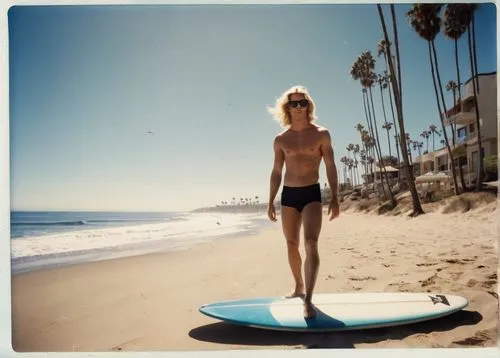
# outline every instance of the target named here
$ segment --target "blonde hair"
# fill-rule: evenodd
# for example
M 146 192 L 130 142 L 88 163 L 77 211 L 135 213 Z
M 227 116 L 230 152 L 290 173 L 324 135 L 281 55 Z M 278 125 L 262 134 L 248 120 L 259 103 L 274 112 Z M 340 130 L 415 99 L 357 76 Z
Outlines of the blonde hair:
M 303 94 L 305 98 L 309 101 L 308 112 L 308 121 L 311 122 L 315 121 L 317 118 L 315 112 L 315 104 L 306 87 L 298 85 L 290 88 L 283 93 L 276 101 L 275 107 L 267 107 L 268 111 L 274 118 L 283 127 L 289 127 L 291 124 L 291 120 L 287 105 L 290 99 L 289 100 L 290 95 L 296 93 Z

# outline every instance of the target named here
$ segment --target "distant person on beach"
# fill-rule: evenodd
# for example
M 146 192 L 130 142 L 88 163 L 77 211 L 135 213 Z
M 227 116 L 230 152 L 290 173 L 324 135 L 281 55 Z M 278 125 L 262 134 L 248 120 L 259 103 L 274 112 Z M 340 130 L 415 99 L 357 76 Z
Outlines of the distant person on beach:
M 337 175 L 330 135 L 327 129 L 312 123 L 316 120 L 315 109 L 315 104 L 305 87 L 295 85 L 283 93 L 276 103 L 276 107 L 268 109 L 279 122 L 286 129 L 275 137 L 273 145 L 274 151 L 274 163 L 270 179 L 270 189 L 268 209 L 268 216 L 271 221 L 277 221 L 274 200 L 281 184 L 284 163 L 286 167 L 281 196 L 281 209 L 282 227 L 288 250 L 288 259 L 295 283 L 295 289 L 285 297 L 301 297 L 304 302 L 304 318 L 311 318 L 315 316 L 316 312 L 312 303 L 312 298 L 320 262 L 317 244 L 322 224 L 322 201 L 319 180 L 319 166 L 323 157 L 326 168 L 326 173 L 331 192 L 328 210 L 330 221 L 339 215 L 339 207 L 337 193 Z M 306 257 L 304 264 L 305 285 L 301 275 L 302 261 L 299 251 L 301 225 L 303 225 Z

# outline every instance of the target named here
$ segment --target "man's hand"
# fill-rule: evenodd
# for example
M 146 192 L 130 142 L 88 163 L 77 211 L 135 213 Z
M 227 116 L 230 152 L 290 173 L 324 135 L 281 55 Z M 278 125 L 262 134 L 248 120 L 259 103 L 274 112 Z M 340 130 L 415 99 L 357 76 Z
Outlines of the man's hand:
M 277 221 L 276 217 L 276 213 L 274 204 L 272 203 L 271 202 L 268 206 L 268 216 L 271 221 L 275 222 Z
M 328 213 L 330 216 L 329 221 L 330 221 L 339 216 L 340 211 L 339 206 L 338 199 L 336 198 L 332 198 L 329 203 L 328 212 Z

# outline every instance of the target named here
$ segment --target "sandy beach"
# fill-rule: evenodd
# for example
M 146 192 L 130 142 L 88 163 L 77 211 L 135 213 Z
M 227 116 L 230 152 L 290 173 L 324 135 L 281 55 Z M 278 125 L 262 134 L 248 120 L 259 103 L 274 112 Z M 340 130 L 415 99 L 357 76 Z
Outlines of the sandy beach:
M 255 349 L 346 348 L 438 348 L 494 347 L 497 343 L 498 308 L 497 279 L 498 262 L 497 231 L 497 213 L 492 205 L 464 213 L 430 213 L 414 218 L 344 212 L 333 222 L 325 220 L 319 244 L 321 263 L 316 292 L 437 292 L 461 295 L 469 299 L 470 304 L 465 310 L 444 318 L 400 327 L 322 334 L 304 334 L 266 331 L 226 324 L 200 314 L 197 309 L 203 304 L 214 301 L 259 296 L 283 295 L 291 290 L 292 283 L 279 222 L 272 228 L 251 236 L 204 243 L 183 251 L 148 255 L 35 271 L 14 276 L 12 286 L 13 312 L 13 348 L 17 351 L 163 351 Z

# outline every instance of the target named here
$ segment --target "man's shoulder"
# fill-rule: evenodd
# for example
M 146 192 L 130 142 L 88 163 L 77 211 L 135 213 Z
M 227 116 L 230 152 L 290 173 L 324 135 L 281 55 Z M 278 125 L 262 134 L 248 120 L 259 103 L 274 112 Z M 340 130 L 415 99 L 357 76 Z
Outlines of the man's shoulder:
M 289 130 L 290 129 L 286 129 L 276 134 L 274 139 L 276 140 L 274 141 L 278 141 L 280 140 L 288 134 Z
M 273 141 L 275 146 L 276 145 L 281 146 L 282 143 L 285 135 L 287 132 L 286 130 L 276 134 Z
M 316 131 L 322 135 L 326 135 L 327 136 L 329 135 L 329 131 L 326 127 L 315 124 L 316 130 Z

